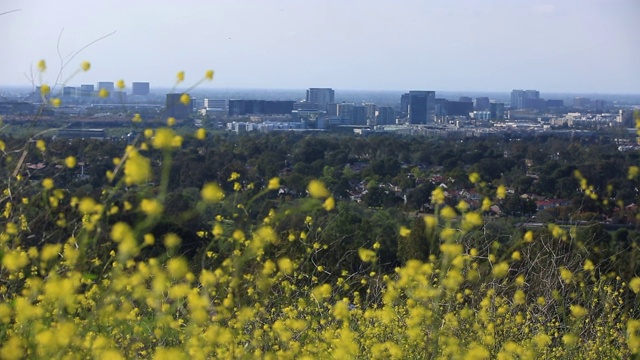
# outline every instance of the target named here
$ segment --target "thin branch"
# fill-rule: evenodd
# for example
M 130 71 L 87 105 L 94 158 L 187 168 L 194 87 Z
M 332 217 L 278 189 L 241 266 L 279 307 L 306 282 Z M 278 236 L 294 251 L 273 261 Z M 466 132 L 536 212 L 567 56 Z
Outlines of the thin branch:
M 22 10 L 23 9 L 13 9 L 15 10 L 11 10 L 1 13 L 0 12 L 0 16 L 11 13 L 16 12 L 18 12 Z

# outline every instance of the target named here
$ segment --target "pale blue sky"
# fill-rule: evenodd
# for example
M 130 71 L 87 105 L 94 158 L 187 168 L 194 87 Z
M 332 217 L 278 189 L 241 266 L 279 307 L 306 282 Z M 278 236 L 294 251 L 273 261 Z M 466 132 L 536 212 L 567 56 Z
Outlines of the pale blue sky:
M 310 1 L 300 0 L 206 1 L 122 0 L 100 1 L 3 0 L 0 4 L 0 13 L 16 9 L 22 10 L 0 16 L 0 85 L 29 85 L 24 75 L 43 57 L 50 64 L 43 80 L 53 82 L 59 65 L 56 44 L 59 33 L 64 28 L 60 47 L 63 57 L 103 35 L 116 31 L 114 35 L 93 45 L 78 56 L 64 72 L 68 76 L 84 59 L 92 62 L 92 70 L 74 77 L 70 85 L 123 79 L 129 84 L 133 81 L 150 81 L 152 86 L 172 86 L 177 71 L 185 70 L 187 85 L 197 80 L 209 67 L 216 71 L 215 81 L 202 86 L 224 88 L 285 88 L 332 87 L 338 89 L 400 90 L 411 89 L 490 91 L 509 91 L 516 88 L 537 89 L 544 92 L 640 93 L 640 0 L 450 0 L 446 1 L 414 0 L 383 1 L 379 0 Z

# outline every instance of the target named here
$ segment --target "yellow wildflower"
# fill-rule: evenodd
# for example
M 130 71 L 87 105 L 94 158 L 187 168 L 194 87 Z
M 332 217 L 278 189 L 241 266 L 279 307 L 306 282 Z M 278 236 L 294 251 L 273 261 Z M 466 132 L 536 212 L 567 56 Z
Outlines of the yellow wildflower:
M 179 71 L 176 76 L 177 78 L 177 83 L 180 83 L 184 81 L 185 77 L 185 72 L 183 71 Z
M 37 67 L 40 72 L 45 72 L 46 70 L 46 63 L 44 59 L 39 60 Z
M 473 184 L 477 184 L 480 179 L 480 175 L 476 172 L 472 172 L 474 173 L 469 174 L 469 181 Z
M 177 235 L 174 233 L 170 233 L 164 236 L 164 243 L 165 247 L 170 249 L 179 246 L 181 243 L 181 238 Z
M 173 117 L 169 117 L 167 120 L 167 126 L 174 126 L 176 122 L 176 119 Z
M 208 80 L 213 80 L 214 75 L 214 71 L 212 70 L 207 70 L 205 73 L 205 78 Z
M 42 84 L 40 87 L 40 92 L 42 96 L 45 96 L 49 94 L 51 90 L 50 86 L 46 84 Z
M 565 267 L 561 267 L 560 270 L 560 275 L 564 282 L 569 283 L 572 281 L 573 276 L 572 272 Z
M 180 102 L 185 105 L 189 105 L 189 104 L 191 101 L 191 99 L 189 95 L 185 93 L 183 93 L 180 98 Z
M 81 69 L 86 72 L 87 71 L 90 69 L 91 65 L 89 61 L 83 61 L 81 64 Z
M 271 178 L 268 183 L 268 187 L 266 187 L 270 190 L 278 190 L 280 187 L 280 179 L 277 177 L 273 177 L 275 178 Z
M 443 204 L 445 200 L 445 195 L 443 190 L 441 187 L 437 187 L 436 189 L 432 191 L 432 202 L 439 205 Z
M 630 280 L 629 285 L 630 289 L 635 293 L 637 294 L 640 293 L 640 277 L 634 277 L 634 278 Z
M 501 262 L 493 267 L 492 271 L 492 275 L 497 278 L 501 278 L 507 275 L 508 272 L 510 268 L 509 264 L 506 262 Z
M 311 197 L 316 198 L 325 198 L 330 196 L 330 193 L 325 186 L 323 182 L 314 179 L 310 181 L 308 185 L 307 190 Z
M 280 271 L 288 275 L 289 275 L 293 272 L 294 268 L 293 262 L 288 258 L 279 258 L 277 262 Z
M 198 128 L 200 129 L 196 130 L 195 137 L 199 140 L 204 140 L 206 137 L 206 130 L 203 128 Z
M 330 211 L 335 208 L 335 199 L 332 197 L 330 197 L 326 199 L 323 204 L 323 208 L 327 211 Z
M 497 188 L 496 195 L 498 199 L 504 199 L 506 196 L 506 189 L 504 185 L 501 185 Z
M 136 149 L 131 149 L 129 153 L 129 157 L 125 163 L 124 168 L 125 183 L 129 186 L 135 184 L 141 184 L 147 182 L 151 175 L 151 167 L 149 159 L 139 154 Z
M 404 237 L 408 237 L 411 233 L 411 230 L 404 226 L 401 226 L 399 232 L 400 236 Z
M 61 103 L 61 99 L 59 98 L 52 98 L 50 101 L 51 106 L 55 107 L 56 108 L 60 107 Z
M 46 150 L 46 145 L 44 141 L 45 140 L 40 139 L 36 141 L 36 148 L 42 152 L 45 152 Z
M 77 162 L 75 157 L 73 156 L 68 156 L 65 160 L 65 164 L 67 168 L 73 168 L 76 166 Z
M 162 214 L 163 210 L 163 206 L 158 200 L 154 199 L 143 199 L 140 204 L 140 208 L 143 212 L 149 216 L 158 216 Z
M 359 248 L 358 250 L 358 254 L 360 258 L 363 262 L 371 262 L 375 261 L 376 257 L 376 255 L 374 251 L 367 249 L 363 248 Z
M 532 242 L 533 240 L 533 232 L 529 230 L 529 231 L 526 232 L 524 236 L 524 241 L 528 243 Z
M 157 130 L 154 137 L 152 141 L 152 146 L 157 149 L 167 149 L 172 147 L 172 143 L 176 135 L 174 131 L 169 128 L 164 127 Z
M 54 187 L 54 183 L 53 179 L 49 178 L 45 178 L 42 182 L 43 187 L 47 190 L 49 190 L 53 188 Z
M 125 84 L 124 80 L 121 79 L 116 82 L 116 87 L 121 90 L 125 88 Z
M 105 98 L 109 97 L 109 91 L 107 89 L 103 88 L 102 87 L 99 91 L 98 96 L 101 98 Z
M 223 191 L 218 184 L 212 182 L 204 185 L 201 191 L 201 196 L 204 201 L 208 203 L 214 203 L 219 202 L 223 200 L 225 195 Z
M 570 305 L 570 307 L 571 315 L 576 318 L 581 318 L 587 315 L 588 313 L 588 311 L 583 307 L 579 305 Z
M 137 123 L 143 122 L 142 121 L 142 119 L 140 114 L 138 113 L 136 113 L 132 119 L 132 122 Z

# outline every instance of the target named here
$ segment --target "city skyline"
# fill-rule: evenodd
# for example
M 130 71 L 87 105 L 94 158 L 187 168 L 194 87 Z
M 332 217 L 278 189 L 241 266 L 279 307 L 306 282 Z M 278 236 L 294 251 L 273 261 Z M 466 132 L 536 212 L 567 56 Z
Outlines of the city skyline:
M 292 89 L 314 87 L 367 90 L 433 89 L 443 91 L 509 91 L 513 89 L 536 89 L 548 93 L 640 93 L 640 69 L 634 62 L 640 55 L 640 32 L 635 31 L 634 15 L 640 13 L 640 4 L 632 0 L 590 1 L 534 1 L 517 3 L 501 0 L 482 2 L 464 0 L 442 3 L 411 1 L 294 2 L 282 1 L 229 3 L 220 1 L 203 4 L 196 2 L 175 3 L 142 1 L 133 3 L 116 1 L 88 6 L 78 0 L 61 3 L 5 1 L 0 7 L 0 13 L 17 10 L 0 16 L 0 31 L 8 35 L 0 43 L 9 55 L 0 68 L 1 85 L 16 86 L 30 85 L 25 75 L 43 58 L 49 66 L 41 81 L 52 84 L 60 67 L 56 47 L 60 35 L 60 54 L 64 58 L 106 34 L 115 33 L 87 48 L 72 60 L 64 71 L 63 78 L 73 73 L 84 59 L 92 63 L 90 72 L 77 74 L 69 84 L 74 86 L 124 79 L 130 92 L 132 82 L 150 82 L 152 87 L 172 87 L 177 71 L 185 70 L 187 80 L 175 90 L 182 91 L 202 77 L 208 68 L 216 71 L 214 82 L 201 84 L 202 88 L 257 88 Z

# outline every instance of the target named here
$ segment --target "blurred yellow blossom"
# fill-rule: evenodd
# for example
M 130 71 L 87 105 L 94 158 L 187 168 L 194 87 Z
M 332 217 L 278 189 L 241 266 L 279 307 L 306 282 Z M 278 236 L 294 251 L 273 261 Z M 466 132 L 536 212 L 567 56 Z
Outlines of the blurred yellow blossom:
M 76 166 L 77 162 L 75 157 L 73 156 L 67 156 L 69 157 L 65 158 L 65 164 L 67 168 L 73 168 Z
M 360 259 L 364 262 L 371 262 L 375 261 L 376 257 L 376 255 L 374 251 L 367 249 L 363 248 L 359 248 L 358 251 L 358 255 Z
M 443 204 L 445 200 L 445 196 L 444 191 L 441 187 L 436 187 L 436 189 L 432 191 L 431 198 L 432 198 L 432 202 L 439 205 Z
M 49 190 L 53 188 L 54 187 L 54 183 L 53 179 L 49 178 L 45 178 L 42 182 L 43 187 L 47 190 Z
M 91 65 L 89 61 L 83 61 L 81 64 L 81 69 L 86 72 L 90 70 Z
M 269 180 L 267 188 L 270 190 L 278 190 L 280 187 L 280 180 L 278 177 L 274 177 Z
M 330 196 L 330 193 L 325 186 L 323 182 L 322 182 L 318 180 L 314 179 L 309 182 L 309 183 L 307 187 L 307 190 L 311 197 L 316 198 L 325 198 Z
M 46 61 L 44 59 L 40 59 L 42 60 L 39 60 L 37 66 L 39 71 L 41 72 L 45 72 L 47 67 L 46 65 Z
M 204 140 L 206 137 L 206 130 L 203 128 L 198 128 L 195 133 L 195 137 L 199 140 Z
M 116 88 L 121 89 L 119 90 L 123 90 L 126 87 L 125 82 L 125 81 L 121 79 L 116 82 Z
M 204 185 L 201 191 L 201 196 L 204 201 L 208 203 L 214 203 L 222 201 L 224 198 L 224 193 L 218 184 L 212 182 Z
M 330 211 L 334 209 L 335 207 L 335 200 L 333 197 L 329 197 L 324 201 L 323 206 L 323 207 L 326 211 Z
M 46 150 L 46 145 L 44 141 L 45 140 L 40 139 L 36 141 L 36 148 L 42 152 L 45 152 Z
M 411 233 L 411 230 L 404 226 L 401 226 L 399 232 L 400 236 L 404 237 L 408 237 Z
M 191 101 L 191 99 L 189 95 L 185 93 L 183 94 L 182 94 L 180 98 L 180 102 L 184 105 L 189 105 Z
M 99 93 L 98 91 L 98 96 L 101 98 L 106 98 L 110 96 L 109 91 L 105 88 L 100 88 Z
M 212 70 L 207 70 L 205 73 L 205 78 L 208 80 L 213 80 L 214 76 L 214 71 Z
M 634 293 L 639 294 L 640 292 L 640 277 L 635 277 L 629 281 L 629 287 Z
M 179 71 L 176 76 L 176 79 L 177 83 L 180 83 L 184 81 L 185 77 L 185 72 L 183 71 Z

